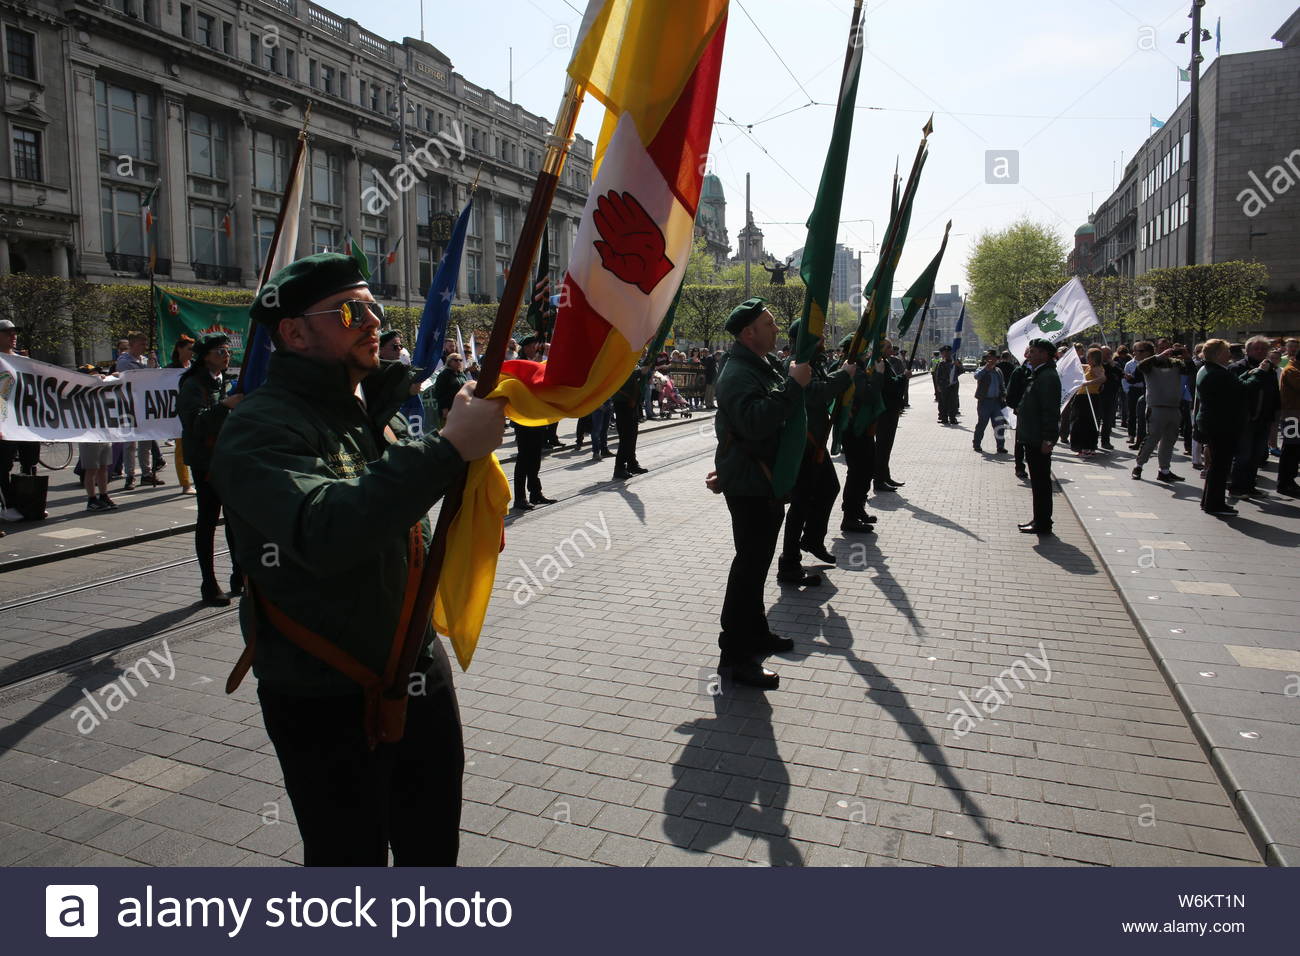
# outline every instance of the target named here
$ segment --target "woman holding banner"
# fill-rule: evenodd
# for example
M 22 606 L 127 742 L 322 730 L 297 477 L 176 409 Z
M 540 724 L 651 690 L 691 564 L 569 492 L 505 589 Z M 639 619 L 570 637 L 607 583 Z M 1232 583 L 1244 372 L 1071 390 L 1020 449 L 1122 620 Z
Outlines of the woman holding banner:
M 225 334 L 213 333 L 203 337 L 193 348 L 193 363 L 179 380 L 178 409 L 183 429 L 181 441 L 193 475 L 193 483 L 197 494 L 198 514 L 195 533 L 195 546 L 202 577 L 201 595 L 204 602 L 213 606 L 228 606 L 232 600 L 221 588 L 215 576 L 213 551 L 216 525 L 223 507 L 215 489 L 207 480 L 212 450 L 229 413 L 243 398 L 242 394 L 227 394 L 228 386 L 224 374 L 230 362 L 229 339 Z M 240 594 L 243 589 L 243 578 L 232 547 L 231 594 Z

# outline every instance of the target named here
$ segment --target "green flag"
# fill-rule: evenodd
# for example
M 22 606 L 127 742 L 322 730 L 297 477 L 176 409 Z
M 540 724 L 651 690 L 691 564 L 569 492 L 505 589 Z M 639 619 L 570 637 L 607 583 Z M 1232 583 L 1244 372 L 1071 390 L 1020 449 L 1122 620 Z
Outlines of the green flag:
M 857 1 L 854 8 L 836 112 L 817 197 L 807 223 L 807 235 L 800 270 L 806 289 L 799 334 L 794 345 L 794 359 L 800 363 L 810 362 L 823 335 L 828 307 L 857 92 L 864 43 L 861 34 L 861 0 Z M 780 440 L 772 478 L 774 492 L 778 498 L 786 495 L 795 483 L 803 457 L 807 426 L 805 409 L 801 403 L 787 421 Z
M 242 365 L 243 352 L 250 328 L 249 305 L 220 305 L 202 302 L 157 288 L 153 291 L 158 331 L 158 351 L 160 364 L 166 365 L 170 360 L 173 347 L 180 335 L 185 334 L 197 340 L 202 335 L 215 332 L 223 333 L 230 337 L 231 365 Z
M 356 263 L 359 270 L 365 279 L 369 280 L 371 276 L 371 271 L 369 261 L 367 256 L 360 245 L 350 233 L 348 237 L 350 255 Z
M 903 314 L 899 321 L 898 332 L 900 336 L 907 334 L 915 317 L 930 301 L 937 277 L 937 273 L 944 255 L 952 223 L 950 219 L 946 227 L 940 250 L 922 274 L 906 292 L 902 298 Z
M 543 230 L 537 268 L 532 295 L 527 308 L 526 319 L 533 330 L 549 340 L 550 323 L 548 320 L 550 292 L 551 287 L 548 240 L 549 230 Z

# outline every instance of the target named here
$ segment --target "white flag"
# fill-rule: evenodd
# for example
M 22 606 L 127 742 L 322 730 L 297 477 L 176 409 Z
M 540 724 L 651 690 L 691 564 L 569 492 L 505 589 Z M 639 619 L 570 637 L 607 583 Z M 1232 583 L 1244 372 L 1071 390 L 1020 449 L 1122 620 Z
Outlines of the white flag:
M 1030 340 L 1034 338 L 1046 338 L 1055 344 L 1084 330 L 1101 323 L 1078 277 L 1073 277 L 1053 295 L 1043 307 L 1018 321 L 1009 328 L 1007 335 L 1008 348 L 1017 361 L 1021 361 Z
M 456 327 L 456 332 L 457 354 L 461 355 L 463 360 L 465 352 L 461 331 L 458 324 Z M 464 368 L 464 362 L 461 367 Z
M 1077 350 L 1072 347 L 1066 349 L 1065 353 L 1057 360 L 1056 367 L 1061 387 L 1061 408 L 1082 387 L 1086 384 L 1086 376 L 1079 357 Z

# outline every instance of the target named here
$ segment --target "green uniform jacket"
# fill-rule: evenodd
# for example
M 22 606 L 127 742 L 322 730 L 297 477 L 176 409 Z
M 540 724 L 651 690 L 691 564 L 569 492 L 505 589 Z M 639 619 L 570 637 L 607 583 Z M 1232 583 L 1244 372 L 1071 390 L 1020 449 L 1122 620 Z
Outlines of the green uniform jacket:
M 196 363 L 181 376 L 178 394 L 178 412 L 182 427 L 182 444 L 185 463 L 198 477 L 205 477 L 210 468 L 212 450 L 231 409 L 220 403 L 227 395 L 228 383 L 223 375 L 219 380 L 212 378 L 204 364 Z
M 803 389 L 786 375 L 776 358 L 770 355 L 761 357 L 737 342 L 731 349 L 714 390 L 719 408 L 715 421 L 718 448 L 714 458 L 721 489 L 726 494 L 741 496 L 772 496 L 771 472 L 784 424 L 803 399 Z
M 1021 363 L 1015 367 L 1008 378 L 1006 386 L 1006 401 L 1008 406 L 1014 410 L 1018 407 L 1025 393 L 1031 372 L 1027 364 Z
M 830 403 L 845 392 L 854 383 L 850 371 L 841 368 L 833 372 L 827 372 L 827 361 L 823 352 L 812 360 L 812 377 L 809 384 L 804 390 L 808 432 L 814 443 L 823 445 L 831 427 Z M 805 454 L 816 453 L 810 442 Z
M 1196 378 L 1196 410 L 1193 433 L 1203 442 L 1235 440 L 1246 426 L 1249 415 L 1248 397 L 1264 384 L 1259 368 L 1240 374 L 1218 364 L 1206 363 L 1198 372 Z
M 432 433 L 406 441 L 405 419 L 394 414 L 409 392 L 410 371 L 398 362 L 373 373 L 362 385 L 366 408 L 352 394 L 343 366 L 327 366 L 282 350 L 272 356 L 266 382 L 233 412 L 218 439 L 210 475 L 225 508 L 240 565 L 259 592 L 293 620 L 335 644 L 377 673 L 383 673 L 398 620 L 407 574 L 408 530 L 419 521 L 429 542 L 428 511 L 466 467 L 453 445 Z M 356 693 L 357 684 L 277 634 L 246 596 L 239 612 L 246 641 L 257 630 L 254 672 L 267 686 L 282 692 L 316 696 Z M 389 445 L 383 432 L 390 425 L 399 440 Z
M 1030 445 L 1039 445 L 1043 442 L 1055 442 L 1058 438 L 1061 413 L 1061 393 L 1060 380 L 1054 362 L 1049 361 L 1031 372 L 1024 393 L 1016 410 L 1017 421 L 1016 441 Z
M 444 367 L 435 380 L 433 387 L 434 397 L 440 412 L 445 413 L 450 408 L 457 393 L 468 381 L 468 377 L 462 372 L 453 371 L 450 367 Z

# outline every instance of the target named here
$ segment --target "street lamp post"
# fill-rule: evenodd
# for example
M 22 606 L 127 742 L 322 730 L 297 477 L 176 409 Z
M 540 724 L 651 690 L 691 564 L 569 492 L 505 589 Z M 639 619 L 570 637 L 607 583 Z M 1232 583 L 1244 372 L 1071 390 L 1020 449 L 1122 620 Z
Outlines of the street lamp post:
M 400 71 L 398 79 L 398 117 L 397 124 L 398 140 L 395 145 L 399 155 L 399 164 L 404 163 L 407 153 L 407 138 L 406 123 L 407 103 L 406 98 L 408 87 L 404 71 Z M 410 258 L 407 250 L 401 250 L 403 285 L 403 303 L 405 307 L 410 308 Z M 401 234 L 404 238 L 409 233 L 409 221 L 408 204 L 404 194 L 401 198 Z
M 1187 265 L 1196 265 L 1198 258 L 1196 239 L 1196 228 L 1198 207 L 1197 190 L 1199 155 L 1199 72 L 1202 59 L 1199 43 L 1210 38 L 1210 33 L 1201 28 L 1201 10 L 1206 0 L 1194 0 L 1189 16 L 1192 20 L 1192 29 L 1178 37 L 1178 43 L 1184 43 L 1190 33 L 1192 50 L 1189 71 L 1190 76 L 1188 205 L 1187 222 Z

